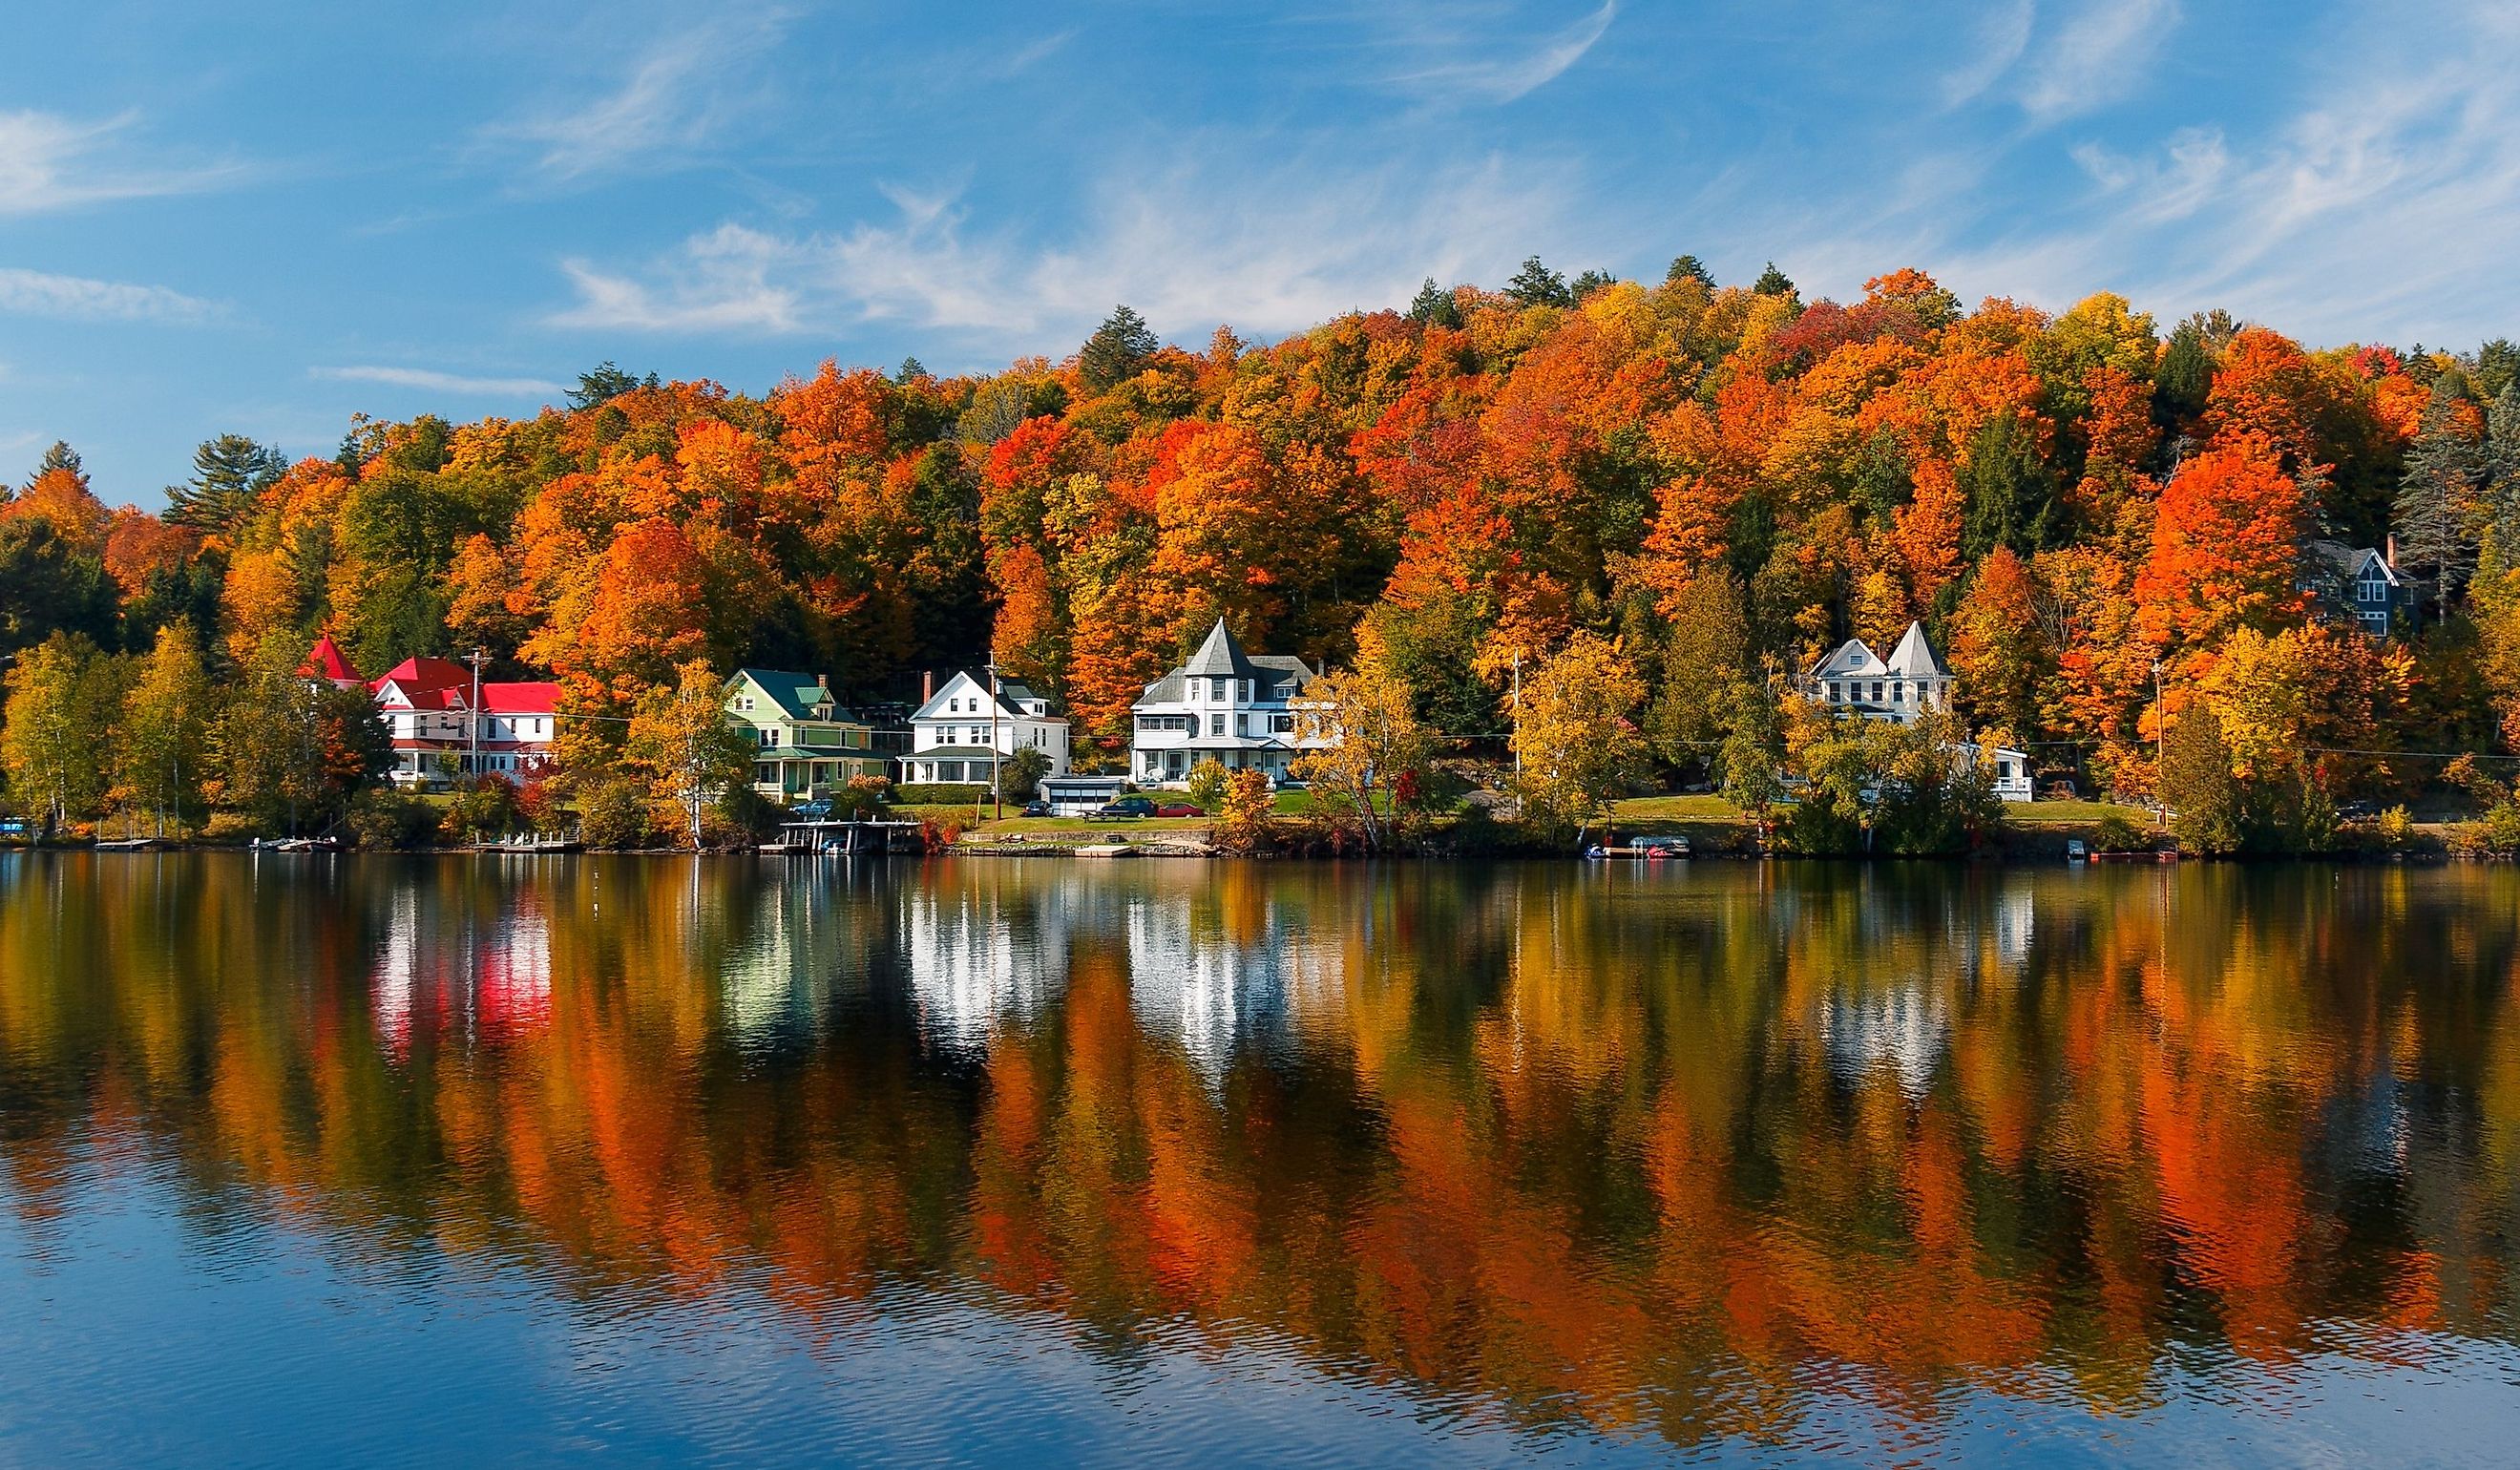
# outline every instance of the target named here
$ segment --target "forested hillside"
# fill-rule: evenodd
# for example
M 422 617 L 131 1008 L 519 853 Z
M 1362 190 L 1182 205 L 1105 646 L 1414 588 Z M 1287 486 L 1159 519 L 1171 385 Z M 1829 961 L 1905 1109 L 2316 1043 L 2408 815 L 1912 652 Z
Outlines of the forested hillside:
M 557 676 L 576 713 L 621 715 L 690 659 L 828 671 L 858 696 L 994 650 L 1008 673 L 1063 695 L 1090 737 L 1124 742 L 1130 699 L 1222 612 L 1249 647 L 1377 666 L 1405 680 L 1424 719 L 1448 736 L 1497 735 L 1510 675 L 1587 631 L 1612 641 L 1647 689 L 1638 721 L 1667 776 L 1694 773 L 1756 701 L 1850 634 L 1882 647 L 1921 617 L 1956 669 L 1976 730 L 2128 796 L 2152 789 L 2156 708 L 2212 707 L 2233 772 L 2327 787 L 2402 788 L 2441 774 L 2440 751 L 2501 752 L 2520 739 L 2520 407 L 2514 347 L 2301 346 L 2279 331 L 2208 313 L 2168 329 L 2112 294 L 2057 312 L 1996 298 L 1970 309 L 1913 269 L 1878 277 L 1859 302 L 1805 301 L 1780 274 L 1723 289 L 1687 256 L 1658 284 L 1561 278 L 1533 261 L 1504 290 L 1428 286 L 1406 310 L 1350 316 L 1271 345 L 1164 346 L 1124 307 L 1069 361 L 1023 360 L 985 378 L 824 368 L 758 395 L 599 369 L 563 404 L 525 421 L 356 423 L 334 454 L 289 462 L 243 436 L 210 442 L 163 513 L 108 510 L 69 448 L 58 446 L 0 508 L 0 653 L 71 633 L 106 650 L 148 651 L 177 619 L 237 663 L 328 627 L 371 674 L 409 655 L 486 646 L 507 672 Z M 2414 605 L 2384 640 L 2319 610 L 2311 542 L 2385 547 L 2393 533 Z

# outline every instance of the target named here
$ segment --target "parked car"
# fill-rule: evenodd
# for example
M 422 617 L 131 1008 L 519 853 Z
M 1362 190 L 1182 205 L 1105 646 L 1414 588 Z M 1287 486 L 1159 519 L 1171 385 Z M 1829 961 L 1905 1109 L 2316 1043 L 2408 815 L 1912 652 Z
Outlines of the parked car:
M 1145 797 L 1131 796 L 1120 798 L 1096 810 L 1089 815 L 1089 821 L 1118 821 L 1141 820 L 1153 815 L 1155 808 L 1153 802 Z
M 1024 804 L 1021 810 L 1021 816 L 1029 818 L 1045 818 L 1054 815 L 1052 805 L 1047 800 L 1035 799 Z
M 803 802 L 791 809 L 793 816 L 802 821 L 818 822 L 830 819 L 833 811 L 833 804 L 825 798 Z
M 2378 803 L 2370 800 L 2355 800 L 2344 803 L 2337 808 L 2337 816 L 2344 820 L 2366 820 L 2378 817 L 2381 812 Z
M 1202 808 L 1192 803 L 1176 801 L 1159 803 L 1152 809 L 1152 815 L 1159 818 L 1194 818 L 1206 815 Z

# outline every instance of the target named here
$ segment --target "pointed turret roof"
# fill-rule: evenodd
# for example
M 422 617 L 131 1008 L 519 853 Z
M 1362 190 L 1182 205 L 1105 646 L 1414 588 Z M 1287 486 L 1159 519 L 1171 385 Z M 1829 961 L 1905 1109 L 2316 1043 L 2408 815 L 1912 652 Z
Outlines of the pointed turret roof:
M 1253 678 L 1258 673 L 1252 661 L 1233 636 L 1224 619 L 1220 617 L 1200 646 L 1179 671 L 1193 676 L 1238 678 Z
M 327 682 L 343 687 L 361 684 L 365 682 L 352 666 L 328 630 L 316 641 L 299 672 L 300 678 Z
M 1886 663 L 1887 671 L 1894 675 L 1910 678 L 1926 678 L 1943 677 L 1945 672 L 1929 643 L 1920 622 L 1912 622 Z

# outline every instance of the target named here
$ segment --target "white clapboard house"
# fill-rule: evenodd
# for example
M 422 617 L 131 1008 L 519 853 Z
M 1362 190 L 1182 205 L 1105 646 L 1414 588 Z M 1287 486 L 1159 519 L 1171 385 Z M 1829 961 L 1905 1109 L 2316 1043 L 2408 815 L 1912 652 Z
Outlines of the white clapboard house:
M 1829 707 L 1868 718 L 1912 723 L 1928 711 L 1947 708 L 1957 686 L 1957 679 L 1940 662 L 1920 623 L 1911 622 L 1888 659 L 1880 658 L 1862 639 L 1850 639 L 1812 669 L 1803 683 L 1807 695 Z M 1991 747 L 1982 753 L 1995 762 L 1996 792 L 2004 801 L 2027 802 L 2035 799 L 2033 775 L 2027 753 L 2004 747 Z M 1977 747 L 1969 746 L 1959 758 L 1970 762 L 1981 756 Z
M 1061 775 L 1069 771 L 1070 724 L 1049 699 L 1019 683 L 1002 682 L 993 698 L 987 677 L 958 670 L 942 687 L 934 690 L 912 717 L 912 751 L 900 759 L 903 784 L 986 783 L 992 780 L 992 763 L 1022 749 L 1038 749 L 1049 759 L 1048 775 Z
M 1299 656 L 1247 654 L 1220 617 L 1196 651 L 1186 662 L 1149 686 L 1133 706 L 1132 776 L 1141 786 L 1182 786 L 1194 766 L 1211 759 L 1228 769 L 1258 768 L 1276 781 L 1286 780 L 1292 761 L 1320 741 L 1300 741 L 1296 709 L 1303 688 L 1320 674 Z

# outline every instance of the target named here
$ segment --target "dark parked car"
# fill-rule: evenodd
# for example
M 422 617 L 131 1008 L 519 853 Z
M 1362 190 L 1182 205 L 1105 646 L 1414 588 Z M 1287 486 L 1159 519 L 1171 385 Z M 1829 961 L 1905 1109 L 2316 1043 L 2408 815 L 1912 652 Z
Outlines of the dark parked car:
M 1206 815 L 1203 809 L 1194 804 L 1186 802 L 1166 802 L 1158 804 L 1153 808 L 1152 815 L 1159 818 L 1194 818 Z
M 1020 815 L 1029 818 L 1045 818 L 1053 815 L 1053 810 L 1050 803 L 1044 800 L 1037 799 L 1024 804 Z
M 801 821 L 818 822 L 830 819 L 833 811 L 833 804 L 828 800 L 810 800 L 793 807 L 792 815 Z
M 1123 797 L 1094 811 L 1089 817 L 1089 821 L 1117 821 L 1140 820 L 1153 815 L 1155 809 L 1153 802 L 1144 796 Z

